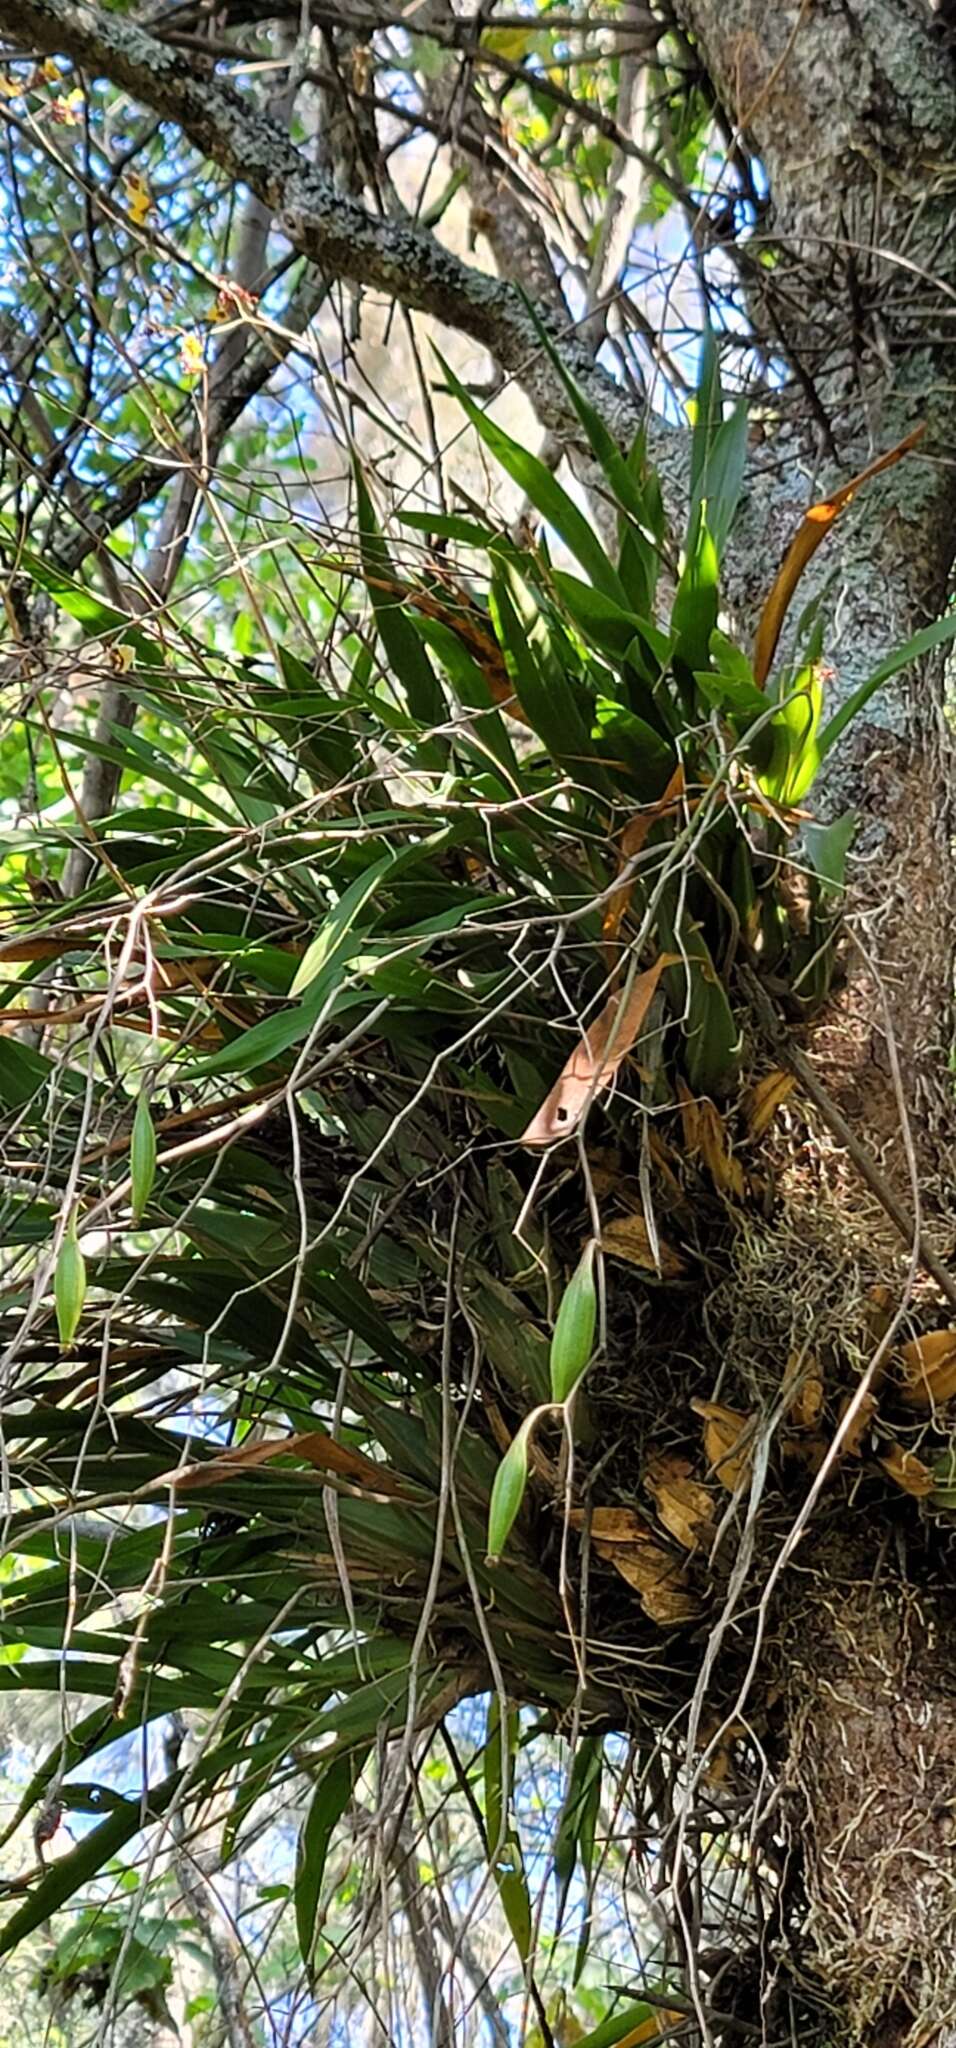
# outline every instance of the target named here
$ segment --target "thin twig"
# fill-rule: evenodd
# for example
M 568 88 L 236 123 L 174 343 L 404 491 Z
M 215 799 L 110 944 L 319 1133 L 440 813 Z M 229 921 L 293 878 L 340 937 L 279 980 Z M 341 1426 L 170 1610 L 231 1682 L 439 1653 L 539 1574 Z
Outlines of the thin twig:
M 745 968 L 742 978 L 755 1010 L 779 1058 L 793 1073 L 820 1112 L 831 1133 L 845 1149 L 862 1178 L 908 1246 L 915 1244 L 923 1268 L 934 1280 L 949 1303 L 956 1308 L 956 1282 L 929 1245 L 924 1234 L 891 1189 L 871 1153 L 855 1133 L 820 1081 L 809 1059 L 793 1042 L 785 1025 L 756 976 Z

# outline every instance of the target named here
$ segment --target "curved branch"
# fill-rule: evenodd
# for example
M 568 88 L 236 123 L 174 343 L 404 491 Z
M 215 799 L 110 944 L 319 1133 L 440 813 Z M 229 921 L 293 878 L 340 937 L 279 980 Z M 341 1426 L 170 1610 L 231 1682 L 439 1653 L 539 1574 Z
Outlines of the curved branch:
M 174 121 L 194 146 L 231 176 L 242 180 L 277 216 L 293 244 L 325 273 L 384 293 L 459 330 L 489 350 L 505 371 L 518 377 L 546 425 L 574 435 L 575 425 L 561 381 L 544 354 L 519 292 L 507 282 L 480 273 L 441 246 L 426 229 L 374 216 L 311 166 L 278 124 L 220 80 L 198 77 L 185 57 L 128 19 L 80 0 L 0 0 L 0 27 L 11 44 L 69 56 L 94 76 L 104 74 L 166 119 Z M 593 360 L 587 348 L 545 314 L 562 357 L 621 444 L 629 442 L 641 422 L 641 408 Z

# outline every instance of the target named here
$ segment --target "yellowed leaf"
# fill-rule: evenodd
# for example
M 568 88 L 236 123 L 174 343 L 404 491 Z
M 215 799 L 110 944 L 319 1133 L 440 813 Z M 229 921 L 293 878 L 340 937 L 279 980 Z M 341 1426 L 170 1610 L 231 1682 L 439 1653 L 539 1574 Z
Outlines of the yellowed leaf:
M 138 172 L 131 170 L 124 181 L 123 191 L 129 218 L 135 226 L 144 226 L 153 209 L 153 196 L 147 180 Z
M 217 1456 L 200 1462 L 176 1467 L 162 1475 L 155 1484 L 173 1487 L 178 1491 L 228 1482 L 229 1478 L 268 1463 L 278 1457 L 293 1455 L 322 1470 L 331 1471 L 375 1493 L 396 1497 L 406 1497 L 401 1484 L 385 1466 L 380 1465 L 349 1445 L 341 1443 L 322 1429 L 283 1437 L 260 1439 L 227 1449 Z
M 522 1135 L 521 1143 L 531 1146 L 544 1145 L 573 1134 L 591 1097 L 608 1086 L 641 1031 L 663 971 L 675 962 L 677 956 L 663 953 L 652 967 L 636 977 L 625 1000 L 623 992 L 614 994 L 576 1047 L 550 1093 Z
M 747 1738 L 750 1732 L 746 1723 L 736 1718 L 725 1722 L 715 1714 L 709 1717 L 700 1729 L 699 1740 L 702 1749 L 710 1751 L 704 1774 L 707 1783 L 716 1788 L 726 1783 L 730 1773 L 734 1743 Z
M 618 2048 L 644 2048 L 646 2044 L 677 2027 L 686 2025 L 686 2015 L 675 2010 L 662 2008 L 659 2012 L 641 2022 L 624 2036 L 618 2044 Z
M 204 350 L 202 338 L 197 332 L 189 332 L 181 337 L 179 350 L 180 366 L 184 375 L 193 376 L 201 374 L 204 366 Z
M 828 1446 L 825 1439 L 819 1433 L 799 1438 L 784 1439 L 782 1444 L 783 1456 L 788 1462 L 803 1465 L 813 1474 L 819 1471 L 827 1454 Z
M 817 1361 L 812 1358 L 801 1361 L 799 1353 L 791 1356 L 784 1384 L 784 1395 L 788 1395 L 792 1386 L 788 1420 L 797 1429 L 813 1429 L 818 1423 L 824 1407 L 824 1385 Z
M 657 1131 L 651 1130 L 649 1134 L 649 1149 L 652 1162 L 656 1170 L 660 1173 L 670 1196 L 674 1197 L 676 1204 L 682 1207 L 687 1207 L 685 1192 L 676 1170 L 676 1156 Z
M 588 1164 L 595 1192 L 600 1196 L 619 1192 L 625 1176 L 625 1171 L 621 1153 L 615 1148 L 593 1150 L 588 1147 Z
M 922 423 L 902 441 L 825 500 L 809 507 L 776 575 L 759 620 L 753 655 L 753 674 L 758 687 L 762 687 L 768 675 L 784 619 L 797 584 L 807 564 L 841 512 L 862 485 L 894 464 L 918 442 L 926 431 Z
M 700 1124 L 697 1099 L 679 1074 L 677 1080 L 677 1092 L 684 1150 L 687 1157 L 694 1157 L 700 1149 Z
M 744 1103 L 744 1116 L 749 1139 L 754 1142 L 765 1133 L 783 1102 L 795 1087 L 795 1076 L 782 1069 L 777 1069 L 762 1078 L 749 1090 Z
M 749 1480 L 752 1465 L 753 1443 L 753 1418 L 716 1403 L 704 1401 L 694 1397 L 690 1406 L 704 1421 L 704 1447 L 709 1466 L 720 1483 L 733 1493 Z
M 592 1541 L 603 1550 L 604 1546 L 652 1541 L 654 1533 L 649 1522 L 634 1510 L 626 1507 L 596 1508 L 592 1511 L 590 1525 Z M 569 1518 L 572 1527 L 582 1528 L 586 1518 L 584 1509 L 572 1509 Z
M 713 1102 L 705 1096 L 696 1103 L 700 1152 L 712 1180 L 719 1191 L 741 1201 L 746 1193 L 745 1175 L 739 1161 L 733 1155 L 728 1134 L 723 1119 Z
M 867 1320 L 875 1344 L 881 1342 L 892 1320 L 893 1306 L 893 1293 L 890 1287 L 884 1283 L 877 1283 L 868 1290 L 869 1307 L 867 1313 Z
M 652 1543 L 642 1543 L 638 1545 L 609 1545 L 601 1551 L 625 1580 L 639 1595 L 643 1609 L 650 1619 L 664 1625 L 677 1625 L 695 1619 L 700 1611 L 700 1602 L 687 1586 L 683 1570 L 679 1562 L 661 1547 Z
M 927 1333 L 903 1346 L 900 1353 L 902 1372 L 901 1396 L 904 1402 L 913 1407 L 930 1409 L 947 1401 L 956 1393 L 956 1329 Z
M 840 1456 L 856 1457 L 860 1455 L 867 1432 L 877 1409 L 877 1401 L 872 1393 L 867 1392 L 862 1399 L 850 1427 L 840 1442 Z M 855 1397 L 847 1396 L 840 1405 L 839 1420 L 841 1424 Z
M 621 837 L 619 862 L 621 871 L 641 852 L 651 827 L 661 818 L 680 806 L 684 793 L 684 768 L 680 763 L 673 773 L 661 797 L 646 809 L 630 820 Z M 618 884 L 607 902 L 602 929 L 609 966 L 615 965 L 616 943 L 621 924 L 627 912 L 634 886 L 634 876 Z
M 135 650 L 127 641 L 111 645 L 107 650 L 107 659 L 110 669 L 116 674 L 128 674 L 132 669 L 135 662 Z
M 668 1531 L 683 1548 L 692 1551 L 709 1541 L 713 1533 L 714 1501 L 707 1488 L 689 1476 L 691 1468 L 688 1461 L 663 1452 L 650 1459 L 643 1476 L 643 1484 L 654 1500 L 660 1520 Z
M 898 1443 L 894 1443 L 887 1454 L 881 1457 L 879 1462 L 891 1480 L 907 1493 L 916 1498 L 925 1498 L 935 1490 L 936 1482 L 933 1472 L 913 1453 L 906 1450 Z
M 56 124 L 71 127 L 78 126 L 86 99 L 81 88 L 74 88 L 65 95 L 61 95 L 52 101 L 49 109 L 51 117 Z
M 684 1262 L 677 1253 L 662 1240 L 658 1241 L 659 1265 L 655 1259 L 644 1217 L 636 1213 L 612 1219 L 605 1228 L 601 1241 L 601 1249 L 607 1255 L 668 1278 L 678 1278 L 685 1270 Z

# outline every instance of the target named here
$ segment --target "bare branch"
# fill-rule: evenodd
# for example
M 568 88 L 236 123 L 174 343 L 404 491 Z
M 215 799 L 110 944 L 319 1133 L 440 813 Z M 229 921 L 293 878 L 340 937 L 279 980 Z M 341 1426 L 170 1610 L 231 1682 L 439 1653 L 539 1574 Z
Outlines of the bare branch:
M 163 117 L 175 121 L 195 147 L 231 175 L 240 178 L 276 215 L 295 246 L 331 279 L 344 279 L 384 293 L 461 330 L 490 351 L 505 371 L 519 377 L 546 425 L 573 433 L 573 418 L 560 380 L 545 356 L 519 292 L 511 284 L 473 270 L 419 227 L 373 216 L 355 200 L 340 193 L 306 159 L 277 123 L 218 79 L 198 78 L 187 59 L 133 22 L 79 0 L 1 0 L 0 23 L 12 45 L 68 55 L 94 75 L 105 74 Z M 563 358 L 620 442 L 629 441 L 640 423 L 642 409 L 593 360 L 588 350 L 544 313 Z

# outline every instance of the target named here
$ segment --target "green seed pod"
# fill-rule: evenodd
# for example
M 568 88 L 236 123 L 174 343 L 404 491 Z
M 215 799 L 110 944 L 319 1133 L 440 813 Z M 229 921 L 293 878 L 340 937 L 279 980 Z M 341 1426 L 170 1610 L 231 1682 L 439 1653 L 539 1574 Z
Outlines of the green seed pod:
M 594 1275 L 595 1245 L 593 1241 L 587 1247 L 565 1291 L 558 1310 L 550 1350 L 551 1387 L 554 1401 L 561 1404 L 569 1398 L 584 1373 L 593 1353 L 597 1306 L 597 1293 Z
M 157 1149 L 156 1135 L 145 1093 L 141 1093 L 137 1103 L 130 1145 L 131 1203 L 134 1224 L 138 1224 L 148 1203 L 155 1176 Z
M 54 1297 L 61 1348 L 66 1349 L 71 1345 L 82 1315 L 86 1292 L 86 1266 L 77 1238 L 75 1212 L 62 1241 L 57 1260 L 54 1278 Z
M 489 1509 L 487 1555 L 486 1563 L 498 1563 L 522 1503 L 528 1477 L 528 1445 L 531 1429 L 541 1410 L 534 1410 L 521 1425 L 499 1466 L 493 1485 Z

